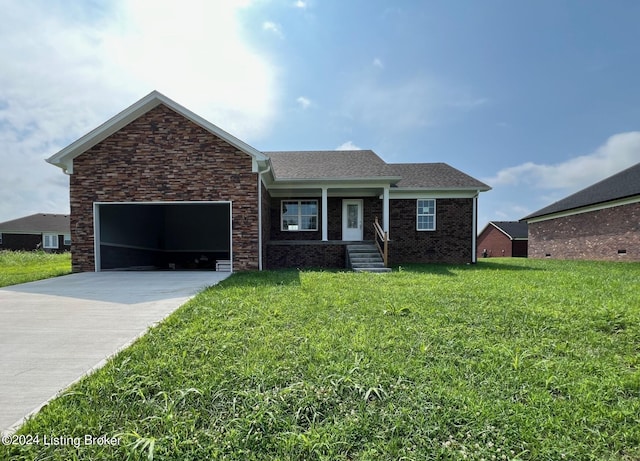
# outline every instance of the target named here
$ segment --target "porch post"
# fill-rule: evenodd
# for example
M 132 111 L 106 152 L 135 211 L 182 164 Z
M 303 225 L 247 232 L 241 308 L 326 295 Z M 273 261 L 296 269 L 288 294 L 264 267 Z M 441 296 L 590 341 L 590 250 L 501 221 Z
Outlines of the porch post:
M 389 187 L 384 187 L 383 194 L 383 231 L 388 232 L 389 232 Z
M 328 241 L 328 207 L 327 192 L 327 188 L 323 186 L 322 191 L 322 241 Z

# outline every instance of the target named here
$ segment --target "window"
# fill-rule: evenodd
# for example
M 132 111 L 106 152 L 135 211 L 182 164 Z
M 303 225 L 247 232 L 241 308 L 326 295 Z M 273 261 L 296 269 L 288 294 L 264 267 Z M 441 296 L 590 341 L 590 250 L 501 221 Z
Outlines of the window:
M 0 233 L 0 244 L 2 244 L 2 233 Z
M 317 200 L 301 200 L 297 201 L 281 201 L 281 230 L 286 231 L 314 231 L 318 229 L 317 225 L 318 221 L 318 204 Z
M 56 234 L 43 234 L 43 248 L 56 249 L 58 248 L 58 235 Z
M 63 237 L 63 243 L 66 247 L 67 246 L 71 245 L 71 236 L 69 234 L 65 234 Z
M 436 214 L 435 199 L 417 199 L 417 230 L 422 231 L 432 231 L 436 229 Z

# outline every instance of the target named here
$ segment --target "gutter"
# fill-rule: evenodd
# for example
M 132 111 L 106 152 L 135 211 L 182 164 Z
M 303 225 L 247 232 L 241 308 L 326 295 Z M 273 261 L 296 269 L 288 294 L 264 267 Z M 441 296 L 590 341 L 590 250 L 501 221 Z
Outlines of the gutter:
M 266 169 L 258 172 L 258 232 L 258 252 L 259 262 L 258 266 L 259 271 L 263 271 L 263 252 L 262 211 L 262 175 L 269 172 L 271 169 L 271 165 L 269 161 Z

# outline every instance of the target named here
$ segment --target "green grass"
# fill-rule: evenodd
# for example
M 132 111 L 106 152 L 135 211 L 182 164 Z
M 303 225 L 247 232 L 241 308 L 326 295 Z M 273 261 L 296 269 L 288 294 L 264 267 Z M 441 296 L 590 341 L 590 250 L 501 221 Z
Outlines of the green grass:
M 21 429 L 20 435 L 77 437 L 106 435 L 119 438 L 119 446 L 0 446 L 9 459 L 19 459 L 298 460 L 494 460 L 639 460 L 640 452 L 640 264 L 494 259 L 471 266 L 413 266 L 385 275 L 330 272 L 276 272 L 236 274 L 218 286 L 203 292 L 101 369 L 68 390 Z
M 56 276 L 67 274 L 71 272 L 71 264 L 70 253 L 53 254 L 40 251 L 6 251 L 0 251 L 0 287 L 33 281 Z

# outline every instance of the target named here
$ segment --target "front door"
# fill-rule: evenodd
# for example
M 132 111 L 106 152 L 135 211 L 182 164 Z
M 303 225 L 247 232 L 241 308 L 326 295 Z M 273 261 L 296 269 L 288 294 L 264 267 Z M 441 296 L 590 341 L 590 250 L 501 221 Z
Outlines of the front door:
M 359 199 L 345 199 L 343 202 L 342 227 L 342 240 L 347 241 L 359 241 L 363 240 L 363 201 Z

